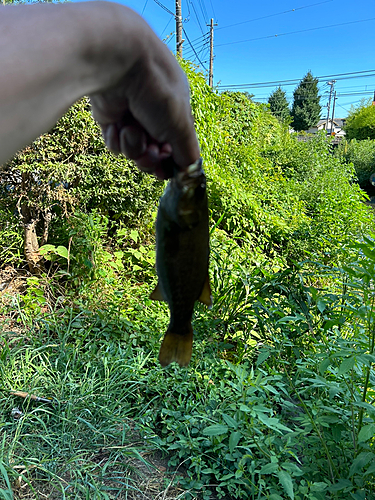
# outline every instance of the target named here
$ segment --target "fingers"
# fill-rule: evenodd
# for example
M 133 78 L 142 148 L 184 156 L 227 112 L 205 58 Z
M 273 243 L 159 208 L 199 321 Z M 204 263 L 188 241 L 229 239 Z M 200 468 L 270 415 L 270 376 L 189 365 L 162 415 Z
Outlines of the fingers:
M 110 86 L 90 96 L 94 118 L 101 124 L 103 134 L 107 147 L 116 154 L 121 153 L 134 160 L 141 170 L 154 174 L 161 178 L 167 178 L 173 175 L 174 170 L 184 170 L 201 156 L 194 126 L 190 104 L 189 85 L 186 77 L 174 57 L 143 21 L 139 30 L 130 30 L 128 35 L 130 41 L 134 42 L 129 56 L 136 61 L 129 67 L 127 63 L 123 74 Z
M 119 129 L 116 124 L 110 124 L 102 127 L 103 136 L 107 147 L 112 153 L 117 154 L 121 153 L 130 159 L 134 160 L 141 171 L 156 175 L 160 179 L 167 179 L 173 176 L 174 169 L 178 168 L 172 158 L 172 147 L 169 143 L 159 144 L 150 138 L 140 126 L 136 125 L 125 126 Z
M 147 146 L 147 141 L 145 132 L 139 127 L 133 126 L 128 126 L 121 129 L 119 136 L 120 147 L 120 151 L 124 154 L 129 158 L 135 160 L 140 157 L 146 152 Z

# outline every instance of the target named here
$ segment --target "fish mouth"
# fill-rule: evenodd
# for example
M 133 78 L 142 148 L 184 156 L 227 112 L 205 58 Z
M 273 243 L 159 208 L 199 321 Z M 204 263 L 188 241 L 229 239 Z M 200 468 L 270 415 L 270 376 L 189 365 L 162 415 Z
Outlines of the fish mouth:
M 205 174 L 202 167 L 202 158 L 199 158 L 197 161 L 188 166 L 186 170 L 177 172 L 175 176 L 176 181 L 178 186 L 185 192 L 189 190 L 190 188 L 195 187 L 200 183 L 205 185 Z
M 190 174 L 192 174 L 199 170 L 199 171 L 203 171 L 202 168 L 202 158 L 199 158 L 198 160 L 187 167 L 187 172 Z

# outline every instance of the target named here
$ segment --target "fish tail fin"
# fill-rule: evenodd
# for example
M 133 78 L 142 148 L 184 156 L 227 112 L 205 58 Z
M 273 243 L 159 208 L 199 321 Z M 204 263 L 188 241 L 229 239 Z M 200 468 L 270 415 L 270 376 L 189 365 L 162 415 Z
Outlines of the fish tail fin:
M 184 334 L 174 333 L 168 329 L 162 343 L 159 354 L 159 358 L 160 364 L 164 367 L 175 361 L 182 367 L 187 366 L 190 361 L 192 353 L 193 331 L 191 324 L 189 324 L 189 330 Z

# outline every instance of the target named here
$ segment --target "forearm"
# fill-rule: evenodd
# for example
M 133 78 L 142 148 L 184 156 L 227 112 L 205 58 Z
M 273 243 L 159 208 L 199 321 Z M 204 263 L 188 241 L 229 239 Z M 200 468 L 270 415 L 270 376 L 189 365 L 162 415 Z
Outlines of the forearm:
M 0 8 L 0 47 L 2 47 L 0 59 L 0 165 L 18 150 L 52 127 L 73 102 L 82 96 L 92 93 L 117 83 L 117 79 L 134 64 L 132 46 L 135 42 L 133 36 L 125 36 L 128 45 L 121 40 L 121 57 L 114 49 L 115 40 L 110 37 L 115 36 L 117 24 L 121 22 L 121 33 L 136 29 L 135 23 L 143 23 L 131 10 L 110 3 L 98 2 L 87 3 L 62 5 L 40 4 L 29 6 L 12 6 Z M 112 59 L 122 57 L 121 63 L 114 64 Z M 122 15 L 122 19 L 118 21 L 119 11 Z

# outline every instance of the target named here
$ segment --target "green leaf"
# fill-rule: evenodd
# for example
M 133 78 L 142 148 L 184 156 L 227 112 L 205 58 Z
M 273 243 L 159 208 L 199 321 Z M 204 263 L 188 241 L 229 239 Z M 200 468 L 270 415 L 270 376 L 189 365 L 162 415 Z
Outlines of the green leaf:
M 323 313 L 324 309 L 325 311 L 326 305 L 326 304 L 324 300 L 320 299 L 318 299 L 317 303 L 317 307 L 320 312 Z
M 139 236 L 139 234 L 137 230 L 131 230 L 130 234 L 130 238 L 136 243 L 137 243 Z
M 278 463 L 268 463 L 260 469 L 259 474 L 270 474 L 275 473 L 277 472 L 279 468 Z
M 220 478 L 221 481 L 225 481 L 229 479 L 230 479 L 235 476 L 235 473 L 229 473 L 221 477 Z
M 276 430 L 291 432 L 291 429 L 285 426 L 284 424 L 280 423 L 279 419 L 273 417 L 269 417 L 265 415 L 262 413 L 258 413 L 258 417 L 260 421 L 270 428 Z
M 311 487 L 311 492 L 321 492 L 328 488 L 328 484 L 323 482 L 314 482 L 313 484 L 312 482 L 310 489 Z
M 351 477 L 355 474 L 361 471 L 363 467 L 365 467 L 374 457 L 373 453 L 369 452 L 361 452 L 356 458 L 353 462 L 350 468 L 349 475 L 349 477 Z
M 222 416 L 228 426 L 234 429 L 237 429 L 238 427 L 238 422 L 232 417 L 228 415 L 223 413 Z
M 233 452 L 239 441 L 241 437 L 241 433 L 237 431 L 233 432 L 232 432 L 229 439 L 229 447 L 230 453 L 234 453 Z
M 64 246 L 58 246 L 56 249 L 56 253 L 62 257 L 63 257 L 67 259 L 69 258 L 68 249 Z
M 207 427 L 203 430 L 203 434 L 209 436 L 214 436 L 226 434 L 228 431 L 228 427 L 220 424 L 215 424 Z
M 43 255 L 44 255 L 50 252 L 55 252 L 56 248 L 54 245 L 47 244 L 42 246 L 39 249 L 40 254 Z
M 322 360 L 319 366 L 319 371 L 322 376 L 324 372 L 325 372 L 330 364 L 330 359 L 327 357 Z
M 329 492 L 335 493 L 344 489 L 348 488 L 352 488 L 352 484 L 350 480 L 340 478 L 337 482 L 328 488 Z
M 300 476 L 304 474 L 304 473 L 295 463 L 289 462 L 285 462 L 281 464 L 281 467 L 287 471 L 291 474 L 296 476 Z
M 258 366 L 264 362 L 270 355 L 271 354 L 270 351 L 266 350 L 262 350 L 259 355 L 257 359 L 256 365 Z
M 370 424 L 361 428 L 361 429 L 358 435 L 358 442 L 364 442 L 374 437 L 375 433 L 375 424 Z
M 369 467 L 364 473 L 364 477 L 365 476 L 369 474 L 374 474 L 375 472 L 375 463 L 372 463 Z
M 291 500 L 294 500 L 294 495 L 292 478 L 288 472 L 282 470 L 277 473 L 281 485 Z
M 353 357 L 345 358 L 341 363 L 338 372 L 339 375 L 345 374 L 346 373 L 353 368 L 355 361 L 355 357 L 351 356 Z
M 239 406 L 240 411 L 242 411 L 246 413 L 247 413 L 251 412 L 251 408 L 250 408 L 247 406 L 243 404 L 240 404 L 240 408 Z

